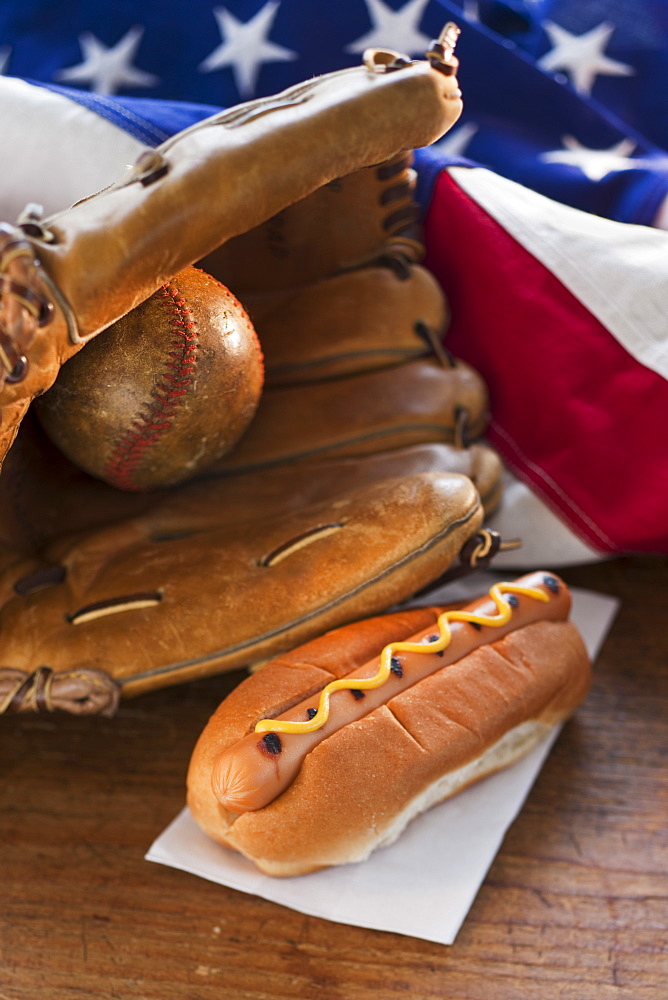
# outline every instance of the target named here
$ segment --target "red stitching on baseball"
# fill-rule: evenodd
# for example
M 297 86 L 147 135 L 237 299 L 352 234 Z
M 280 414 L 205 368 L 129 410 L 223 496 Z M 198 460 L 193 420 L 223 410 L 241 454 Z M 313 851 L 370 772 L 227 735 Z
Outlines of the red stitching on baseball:
M 195 323 L 192 319 L 192 313 L 178 289 L 170 284 L 166 284 L 154 295 L 162 297 L 164 304 L 171 314 L 169 321 L 175 337 L 167 354 L 174 361 L 165 361 L 161 382 L 150 391 L 152 399 L 132 422 L 132 429 L 125 432 L 114 448 L 105 468 L 105 478 L 123 489 L 139 489 L 134 482 L 134 476 L 148 450 L 158 442 L 173 424 L 175 413 L 194 381 L 194 374 L 198 358 L 197 352 L 199 347 Z

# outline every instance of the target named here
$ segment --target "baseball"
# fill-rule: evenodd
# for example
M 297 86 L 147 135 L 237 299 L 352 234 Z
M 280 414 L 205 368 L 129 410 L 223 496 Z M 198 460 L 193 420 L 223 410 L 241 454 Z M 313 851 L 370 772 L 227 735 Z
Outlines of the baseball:
M 263 383 L 263 361 L 257 335 L 245 311 L 229 290 L 208 274 L 194 267 L 183 269 L 151 297 L 89 342 L 63 366 L 55 383 L 35 404 L 39 418 L 49 437 L 68 458 L 84 470 L 122 490 L 144 491 L 172 485 L 192 478 L 233 447 L 255 414 Z

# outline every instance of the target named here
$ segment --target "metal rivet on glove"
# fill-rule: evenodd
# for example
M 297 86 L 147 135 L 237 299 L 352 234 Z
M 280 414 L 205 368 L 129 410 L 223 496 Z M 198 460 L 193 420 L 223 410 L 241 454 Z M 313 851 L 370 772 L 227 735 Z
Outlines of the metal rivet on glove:
M 24 380 L 27 374 L 29 365 L 27 358 L 23 355 L 20 355 L 11 370 L 4 376 L 4 381 L 8 383 L 18 383 Z
M 412 61 L 408 56 L 390 49 L 369 48 L 364 51 L 363 56 L 363 62 L 367 69 L 374 73 L 380 73 L 391 72 L 411 65 Z

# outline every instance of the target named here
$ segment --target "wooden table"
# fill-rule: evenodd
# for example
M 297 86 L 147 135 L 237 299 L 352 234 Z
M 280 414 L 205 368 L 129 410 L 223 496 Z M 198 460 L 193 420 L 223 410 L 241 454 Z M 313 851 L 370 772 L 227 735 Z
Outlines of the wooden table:
M 564 572 L 569 582 L 620 596 L 623 606 L 597 664 L 594 686 L 588 701 L 564 729 L 521 814 L 512 827 L 457 940 L 450 948 L 410 938 L 339 925 L 307 916 L 143 860 L 145 849 L 182 807 L 185 770 L 192 745 L 213 708 L 239 675 L 199 682 L 125 702 L 114 720 L 17 716 L 0 718 L 0 759 L 3 777 L 0 793 L 0 1000 L 175 1000 L 313 998 L 320 1000 L 394 1000 L 398 998 L 455 998 L 465 1000 L 665 1000 L 668 996 L 668 783 L 666 772 L 668 574 L 664 560 L 632 558 Z

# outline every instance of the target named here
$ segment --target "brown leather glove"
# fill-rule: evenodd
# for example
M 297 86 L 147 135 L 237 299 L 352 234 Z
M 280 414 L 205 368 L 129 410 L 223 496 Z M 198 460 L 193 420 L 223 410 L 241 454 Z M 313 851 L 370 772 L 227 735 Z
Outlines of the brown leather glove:
M 32 398 L 51 387 L 62 364 L 91 339 L 148 298 L 183 269 L 231 239 L 263 223 L 281 210 L 336 179 L 437 139 L 458 117 L 461 109 L 454 56 L 440 44 L 425 62 L 413 62 L 376 49 L 366 54 L 365 65 L 310 80 L 271 98 L 249 102 L 196 124 L 145 155 L 115 185 L 44 221 L 29 211 L 19 227 L 3 225 L 0 231 L 0 368 L 5 372 L 0 394 L 0 460 L 5 456 Z
M 486 426 L 487 394 L 481 379 L 470 367 L 447 354 L 441 346 L 450 312 L 438 282 L 419 263 L 423 253 L 410 154 L 402 154 L 381 165 L 356 172 L 314 193 L 254 230 L 222 247 L 204 263 L 224 282 L 241 284 L 239 292 L 259 335 L 265 359 L 265 386 L 257 413 L 239 443 L 212 466 L 218 471 L 239 472 L 322 456 L 356 456 L 428 441 L 464 444 L 479 436 Z M 276 232 L 280 232 L 280 255 L 272 262 Z
M 492 451 L 469 441 L 484 428 L 487 393 L 478 375 L 439 347 L 448 312 L 440 289 L 418 262 L 422 251 L 405 142 L 429 142 L 460 113 L 455 80 L 436 49 L 433 66 L 369 57 L 367 66 L 308 83 L 274 99 L 245 105 L 175 138 L 125 181 L 42 226 L 28 238 L 7 235 L 8 270 L 22 269 L 3 298 L 5 347 L 27 352 L 28 366 L 23 382 L 5 383 L 3 417 L 22 413 L 31 392 L 46 389 L 61 362 L 75 353 L 39 409 L 55 440 L 53 422 L 85 381 L 97 388 L 104 373 L 132 382 L 123 345 L 130 317 L 90 338 L 160 285 L 181 286 L 175 272 L 229 237 L 204 264 L 243 300 L 258 331 L 266 359 L 267 383 L 257 413 L 238 445 L 188 483 L 150 494 L 122 492 L 78 469 L 47 440 L 32 408 L 0 475 L 0 711 L 39 708 L 112 713 L 120 697 L 256 662 L 349 620 L 375 613 L 415 592 L 443 573 L 464 552 L 466 562 L 475 561 L 484 511 L 499 501 L 500 465 Z M 31 280 L 43 304 L 51 293 L 51 323 L 39 328 L 25 292 Z M 97 253 L 99 265 L 85 282 L 75 280 L 88 253 Z M 272 174 L 272 190 L 256 164 L 283 163 L 290 143 L 287 167 Z M 191 218 L 169 222 L 182 204 L 188 191 Z
M 28 463 L 20 472 L 32 505 L 19 509 L 52 538 L 40 543 L 38 556 L 14 549 L 0 577 L 2 653 L 0 672 L 0 709 L 63 708 L 73 712 L 114 711 L 119 695 L 125 696 L 257 662 L 339 624 L 386 608 L 429 583 L 456 560 L 466 543 L 477 537 L 484 511 L 472 475 L 491 493 L 498 484 L 498 465 L 492 453 L 479 446 L 458 452 L 446 445 L 425 445 L 357 458 L 285 464 L 266 471 L 200 480 L 153 495 L 118 492 L 60 462 L 49 476 L 39 475 L 41 495 L 30 490 Z M 104 523 L 64 535 L 61 526 L 38 518 L 50 503 L 69 507 L 71 523 L 81 500 L 90 524 L 93 510 Z M 455 462 L 469 475 L 443 471 Z

